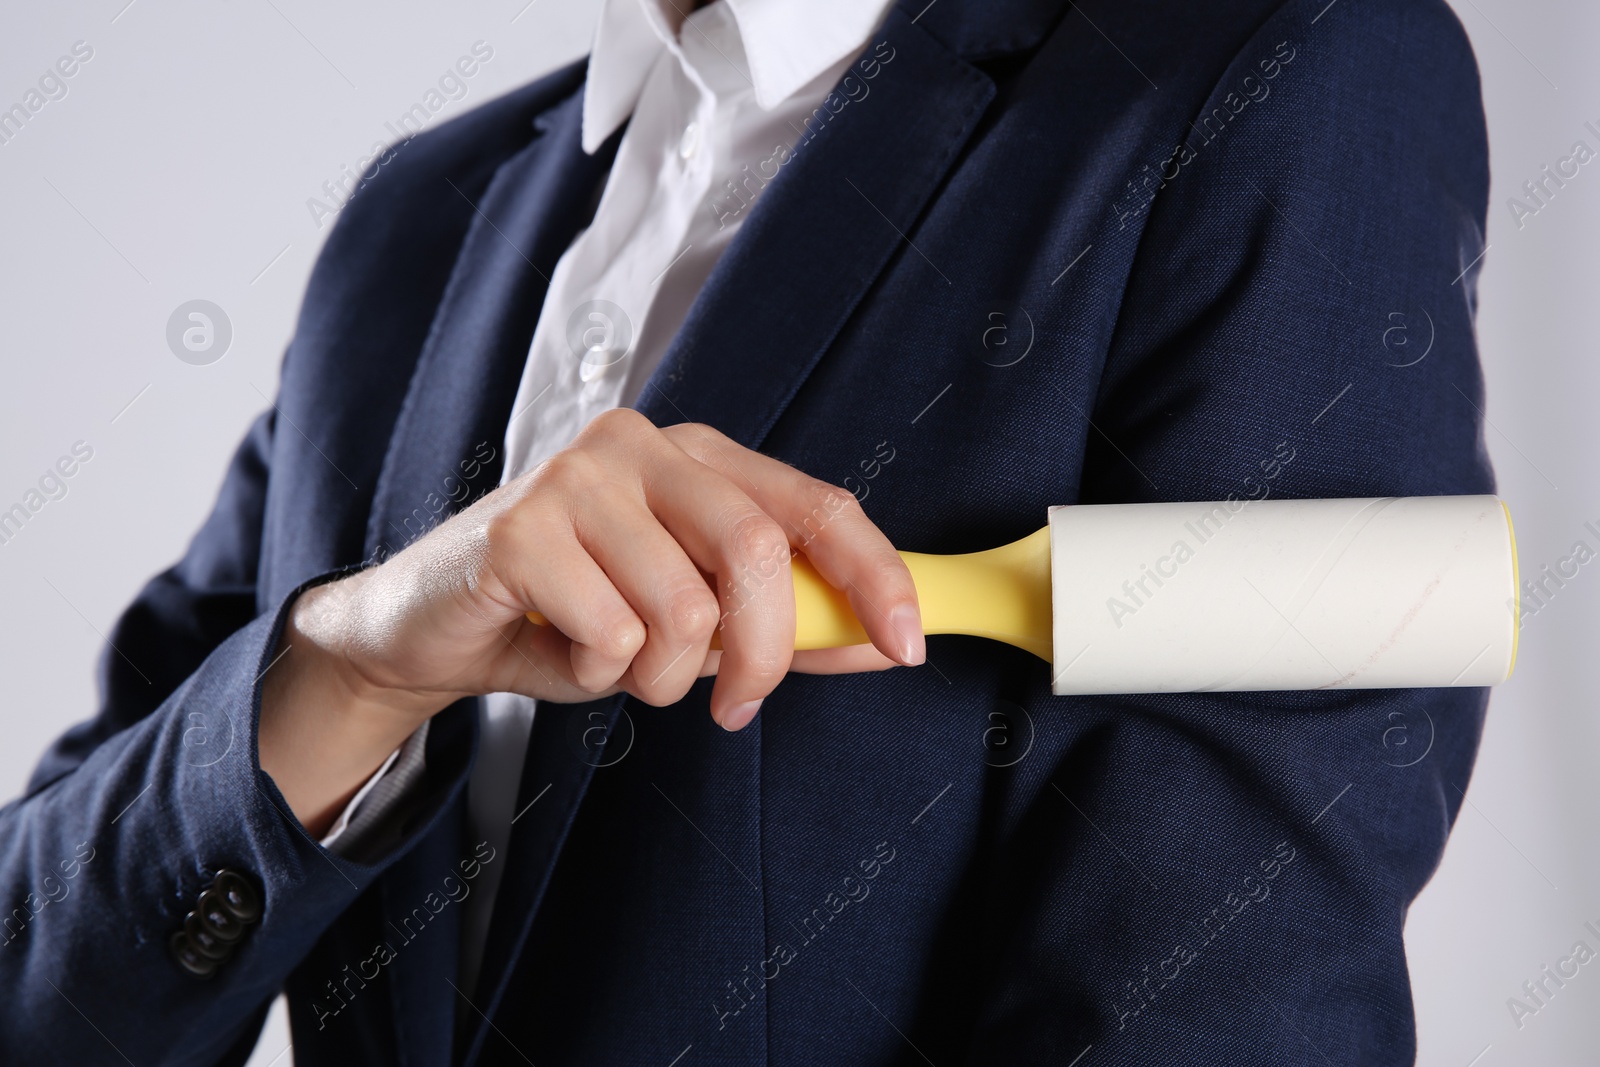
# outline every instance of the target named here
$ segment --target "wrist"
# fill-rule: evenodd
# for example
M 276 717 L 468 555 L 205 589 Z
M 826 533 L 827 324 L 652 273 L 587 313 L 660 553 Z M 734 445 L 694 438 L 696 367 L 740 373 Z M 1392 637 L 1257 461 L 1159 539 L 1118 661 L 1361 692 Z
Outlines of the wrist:
M 365 572 L 304 591 L 290 608 L 277 654 L 299 659 L 297 674 L 313 684 L 325 703 L 345 714 L 392 720 L 407 734 L 462 694 L 443 694 L 404 688 L 375 665 L 374 643 L 362 623 L 373 615 L 363 604 L 369 574 Z
M 295 816 L 312 836 L 320 837 L 362 785 L 407 737 L 452 699 L 446 696 L 421 694 L 375 683 L 348 654 L 348 640 L 359 631 L 350 626 L 351 590 L 336 582 L 305 591 L 290 608 L 272 663 L 262 679 L 261 712 L 257 738 L 260 767 L 271 776 Z

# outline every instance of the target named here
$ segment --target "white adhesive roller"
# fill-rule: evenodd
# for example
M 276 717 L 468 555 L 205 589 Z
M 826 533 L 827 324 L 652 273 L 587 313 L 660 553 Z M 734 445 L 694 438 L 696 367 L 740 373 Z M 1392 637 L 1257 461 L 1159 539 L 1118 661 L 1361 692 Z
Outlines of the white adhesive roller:
M 1050 509 L 1053 691 L 1057 694 L 1466 686 L 1488 686 L 1507 679 L 1514 663 L 1517 631 L 1516 561 L 1509 512 L 1497 497 L 1478 496 L 1245 501 L 1064 506 Z

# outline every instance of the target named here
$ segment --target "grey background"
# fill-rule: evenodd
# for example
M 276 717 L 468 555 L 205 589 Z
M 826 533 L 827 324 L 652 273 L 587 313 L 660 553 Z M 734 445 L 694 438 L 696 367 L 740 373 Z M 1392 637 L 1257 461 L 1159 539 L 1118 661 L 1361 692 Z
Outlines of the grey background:
M 495 54 L 433 121 L 438 123 L 586 51 L 598 5 L 594 0 L 488 0 L 320 5 L 304 0 L 99 0 L 84 5 L 13 5 L 0 38 L 0 106 L 15 102 L 80 39 L 95 53 L 15 138 L 0 148 L 5 245 L 0 258 L 0 511 L 19 500 L 79 440 L 94 453 L 0 554 L 0 676 L 8 695 L 0 751 L 0 796 L 16 795 L 42 748 L 95 706 L 91 674 L 103 633 L 144 580 L 176 559 L 209 506 L 230 452 L 250 420 L 268 402 L 306 278 L 324 236 L 305 203 L 363 155 L 478 40 Z M 1478 769 L 1440 871 L 1412 911 L 1406 928 L 1425 1066 L 1592 1064 L 1600 1060 L 1600 963 L 1588 966 L 1519 1030 L 1506 1005 L 1524 982 L 1569 953 L 1590 919 L 1600 926 L 1599 800 L 1594 785 L 1600 734 L 1591 701 L 1598 661 L 1589 644 L 1600 607 L 1600 564 L 1585 567 L 1524 629 L 1517 675 L 1495 693 Z M 1454 0 L 1483 68 L 1496 184 L 1481 291 L 1480 339 L 1488 382 L 1488 441 L 1516 521 L 1524 574 L 1556 562 L 1580 539 L 1599 549 L 1600 475 L 1592 461 L 1596 282 L 1600 280 L 1600 163 L 1586 167 L 1520 228 L 1506 201 L 1581 138 L 1600 148 L 1586 121 L 1600 125 L 1600 7 L 1584 0 Z M 179 361 L 166 342 L 169 315 L 196 298 L 215 302 L 231 320 L 231 347 L 206 366 Z M 293 1053 L 278 1009 L 252 1063 L 288 1065 Z M 1398 311 L 1415 320 L 1414 309 L 1373 309 L 1375 352 Z M 1359 17 L 1363 0 L 1337 0 L 1339 17 Z

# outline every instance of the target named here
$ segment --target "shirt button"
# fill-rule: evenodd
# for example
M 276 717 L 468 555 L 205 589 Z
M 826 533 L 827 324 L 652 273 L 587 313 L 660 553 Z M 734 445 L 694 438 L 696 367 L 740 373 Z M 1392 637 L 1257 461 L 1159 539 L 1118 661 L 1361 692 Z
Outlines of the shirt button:
M 610 301 L 594 300 L 581 305 L 568 320 L 568 339 L 572 352 L 579 360 L 579 379 L 585 383 L 594 382 L 627 357 L 632 347 L 632 324 L 625 312 Z
M 700 129 L 698 123 L 690 122 L 684 129 L 678 148 L 681 159 L 687 160 L 693 157 L 698 149 L 700 137 Z
M 601 379 L 610 374 L 615 373 L 613 369 L 621 362 L 622 354 L 613 351 L 596 348 L 586 353 L 580 364 L 579 373 L 580 381 L 594 390 L 601 388 Z

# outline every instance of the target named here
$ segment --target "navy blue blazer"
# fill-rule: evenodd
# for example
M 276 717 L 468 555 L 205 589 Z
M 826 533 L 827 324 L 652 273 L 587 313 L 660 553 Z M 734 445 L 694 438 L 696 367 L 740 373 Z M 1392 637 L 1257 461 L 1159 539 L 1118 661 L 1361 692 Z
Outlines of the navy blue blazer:
M 343 859 L 308 838 L 256 761 L 258 694 L 289 600 L 309 583 L 385 557 L 498 480 L 502 434 L 551 270 L 592 212 L 617 140 L 591 158 L 578 147 L 583 65 L 562 70 L 409 142 L 344 209 L 313 273 L 274 407 L 249 430 L 208 519 L 181 562 L 146 586 L 110 635 L 100 711 L 45 754 L 24 796 L 0 812 L 0 1059 L 7 1063 L 242 1064 L 271 997 L 288 988 L 297 1064 L 921 1064 L 1408 1064 L 1416 1045 L 1401 924 L 1439 858 L 1469 779 L 1487 697 L 1476 689 L 1053 698 L 1048 665 L 1019 650 L 970 638 L 933 637 L 927 666 L 859 676 L 786 678 L 749 730 L 728 736 L 706 714 L 707 684 L 664 711 L 622 697 L 539 710 L 509 848 L 497 854 L 468 835 L 463 788 L 477 740 L 474 701 L 441 712 L 428 738 L 426 781 L 391 848 Z M 1489 182 L 1478 79 L 1467 39 L 1442 0 L 1143 0 L 910 0 L 893 9 L 870 51 L 879 65 L 814 115 L 706 285 L 638 406 L 659 425 L 695 419 L 851 491 L 899 547 L 940 553 L 985 549 L 1033 531 L 1062 502 L 1489 493 L 1473 315 Z M 461 903 L 488 863 L 504 868 L 483 976 L 469 999 L 455 988 Z M 235 940 L 180 940 L 194 910 Z

